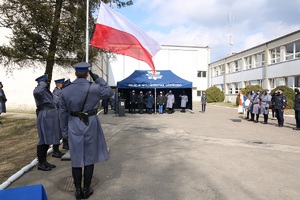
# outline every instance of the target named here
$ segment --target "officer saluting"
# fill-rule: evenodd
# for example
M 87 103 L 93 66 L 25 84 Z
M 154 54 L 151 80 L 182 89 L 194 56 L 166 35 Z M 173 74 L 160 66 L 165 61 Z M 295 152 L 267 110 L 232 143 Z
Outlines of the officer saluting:
M 50 144 L 59 144 L 60 139 L 58 135 L 52 133 L 59 133 L 59 128 L 58 111 L 56 106 L 55 106 L 52 94 L 49 89 L 50 83 L 47 74 L 39 77 L 35 80 L 38 84 L 36 88 L 34 89 L 33 93 L 35 101 L 37 108 L 37 118 L 38 140 L 37 150 L 38 166 L 38 170 L 49 171 L 56 166 L 47 162 L 46 160 L 47 154 L 48 149 Z
M 59 104 L 59 98 L 60 100 L 62 88 L 65 80 L 63 77 L 62 79 L 58 79 L 54 81 L 56 85 L 56 86 L 53 91 L 53 99 L 54 103 L 57 107 L 57 108 L 59 107 L 58 102 Z M 64 154 L 59 150 L 60 140 L 59 143 L 55 144 L 53 144 L 53 150 L 52 157 L 61 158 Z M 58 128 L 59 132 L 54 134 L 58 134 L 58 136 L 61 140 L 62 136 L 62 134 L 58 123 Z
M 284 120 L 283 113 L 284 115 L 284 111 L 286 104 L 286 98 L 283 94 L 283 89 L 278 89 L 278 91 L 276 95 L 275 96 L 275 103 L 274 108 L 275 106 L 275 111 L 278 122 L 279 123 L 275 126 L 282 127 L 283 127 Z
M 86 62 L 82 62 L 74 65 L 75 69 L 75 74 L 78 78 L 62 90 L 62 94 L 59 105 L 60 105 L 60 113 L 61 125 L 63 137 L 68 137 L 72 169 L 72 174 L 76 190 L 75 195 L 76 199 L 86 199 L 94 193 L 91 187 L 90 187 L 92 179 L 94 167 L 94 164 L 101 161 L 107 160 L 109 157 L 105 139 L 99 119 L 97 115 L 97 110 L 100 100 L 103 99 L 109 98 L 113 95 L 113 91 L 102 78 L 90 71 L 90 74 L 95 83 L 91 83 L 87 80 L 90 64 Z M 83 174 L 84 186 L 83 191 L 81 186 L 82 178 L 82 168 L 84 168 Z

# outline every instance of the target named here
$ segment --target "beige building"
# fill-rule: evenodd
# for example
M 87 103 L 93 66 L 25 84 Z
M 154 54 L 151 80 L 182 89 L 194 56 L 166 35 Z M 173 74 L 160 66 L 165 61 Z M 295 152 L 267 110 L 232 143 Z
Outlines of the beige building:
M 215 86 L 225 92 L 225 101 L 233 101 L 241 88 L 243 88 L 248 85 L 260 85 L 264 88 L 268 89 L 272 89 L 278 86 L 283 85 L 288 86 L 292 88 L 300 86 L 300 30 L 294 32 L 246 50 L 238 53 L 235 53 L 224 58 L 209 64 L 208 87 Z

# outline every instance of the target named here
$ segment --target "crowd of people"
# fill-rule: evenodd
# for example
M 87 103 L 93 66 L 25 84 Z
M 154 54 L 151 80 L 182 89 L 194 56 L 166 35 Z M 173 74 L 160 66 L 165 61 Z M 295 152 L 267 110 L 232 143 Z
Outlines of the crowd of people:
M 174 113 L 174 109 L 175 97 L 171 90 L 170 89 L 166 95 L 164 91 L 160 91 L 158 95 L 156 96 L 156 100 L 155 98 L 151 91 L 148 91 L 145 95 L 142 90 L 137 95 L 135 91 L 136 90 L 132 90 L 129 96 L 128 103 L 129 101 L 129 113 L 133 114 L 140 113 L 138 114 L 143 114 L 145 109 L 147 114 L 151 114 L 155 112 L 152 110 L 156 110 L 157 113 L 161 114 L 166 113 L 170 114 Z M 179 96 L 181 100 L 181 111 L 179 112 L 186 112 L 187 103 L 188 101 L 188 97 L 185 93 L 184 90 Z M 135 111 L 138 110 L 137 112 Z
M 262 124 L 268 124 L 268 119 L 270 108 L 272 112 L 272 118 L 277 120 L 276 127 L 283 127 L 284 123 L 284 111 L 286 108 L 286 104 L 287 102 L 286 97 L 283 93 L 283 89 L 280 88 L 270 95 L 270 91 L 266 88 L 263 92 L 260 90 L 256 90 L 258 91 L 251 90 L 247 96 L 249 104 L 245 103 L 246 114 L 246 119 L 255 123 L 259 123 L 259 117 L 262 113 L 263 117 Z M 294 108 L 295 112 L 296 126 L 293 130 L 300 130 L 300 93 L 298 87 L 295 90 L 295 101 Z

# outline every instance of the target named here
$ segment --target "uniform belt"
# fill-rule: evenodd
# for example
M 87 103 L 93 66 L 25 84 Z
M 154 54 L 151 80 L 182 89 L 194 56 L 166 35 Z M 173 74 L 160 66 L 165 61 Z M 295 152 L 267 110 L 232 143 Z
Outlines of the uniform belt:
M 90 110 L 86 112 L 80 112 L 76 111 L 78 112 L 72 111 L 71 110 L 70 115 L 75 117 L 79 117 L 79 113 L 84 113 L 88 116 L 96 115 L 97 113 L 97 109 L 92 109 L 94 110 Z
M 56 105 L 52 104 L 43 104 L 38 106 L 37 105 L 37 110 L 42 111 L 40 110 L 44 110 L 57 109 Z

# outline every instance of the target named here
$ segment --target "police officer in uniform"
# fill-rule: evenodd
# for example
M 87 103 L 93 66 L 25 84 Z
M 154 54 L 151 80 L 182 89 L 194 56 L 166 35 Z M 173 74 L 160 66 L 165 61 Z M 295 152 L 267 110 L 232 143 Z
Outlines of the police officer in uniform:
M 72 173 L 74 184 L 76 189 L 75 194 L 76 199 L 88 199 L 93 193 L 91 186 L 92 179 L 95 163 L 109 159 L 108 151 L 105 138 L 103 132 L 97 113 L 97 109 L 101 99 L 109 98 L 113 95 L 113 91 L 104 80 L 104 79 L 95 74 L 90 71 L 90 75 L 94 82 L 90 83 L 87 79 L 89 71 L 90 64 L 86 62 L 82 62 L 74 65 L 75 69 L 75 74 L 77 78 L 69 85 L 63 89 L 60 101 L 60 115 L 62 132 L 64 137 L 68 136 L 72 169 Z M 83 175 L 83 191 L 81 186 L 82 179 Z
M 50 144 L 58 144 L 60 140 L 57 134 L 52 133 L 59 133 L 59 126 L 58 111 L 56 106 L 54 103 L 53 96 L 50 90 L 49 91 L 50 83 L 47 75 L 42 75 L 35 80 L 38 84 L 33 92 L 34 97 L 37 108 L 36 113 L 37 111 L 37 119 L 38 139 L 37 150 L 38 166 L 38 170 L 46 171 L 50 171 L 51 169 L 56 167 L 56 166 L 47 162 L 46 158 L 48 149 Z
M 300 130 L 300 92 L 299 88 L 296 88 L 295 91 L 295 100 L 294 104 L 295 116 L 296 124 L 296 128 L 293 128 L 293 130 Z
M 255 114 L 255 120 L 252 122 L 257 123 L 258 123 L 259 116 L 260 112 L 260 97 L 261 91 L 259 90 L 258 89 L 255 96 L 254 94 L 252 105 L 253 103 L 253 108 L 252 113 L 253 119 Z
M 278 89 L 278 91 L 276 95 L 275 96 L 275 104 L 274 106 L 276 115 L 278 122 L 279 123 L 275 126 L 282 127 L 283 127 L 284 120 L 283 113 L 284 115 L 284 111 L 286 104 L 286 98 L 284 94 L 283 96 L 283 89 Z
M 66 150 L 69 150 L 68 138 L 67 137 L 63 137 L 63 144 L 62 148 Z M 71 80 L 70 79 L 66 79 L 68 80 L 65 80 L 63 84 L 62 89 L 66 87 L 71 84 Z
M 141 114 L 143 114 L 144 102 L 145 98 L 143 94 L 143 91 L 140 91 L 140 93 L 137 97 L 137 100 L 139 112 Z
M 245 118 L 249 120 L 247 121 L 254 121 L 253 107 L 254 103 L 253 105 L 253 100 L 256 95 L 254 90 L 251 90 L 249 94 L 248 93 L 248 98 L 250 101 L 247 114 L 247 118 Z M 249 113 L 250 115 L 250 120 L 249 117 Z
M 55 105 L 59 108 L 59 105 L 58 105 L 62 90 L 65 79 L 63 77 L 62 79 L 58 79 L 54 81 L 56 85 L 56 86 L 53 91 L 53 100 Z M 52 157 L 61 158 L 64 154 L 59 149 L 59 147 L 60 143 L 56 143 L 58 144 L 53 144 L 53 150 Z M 62 138 L 62 134 L 59 125 L 58 126 L 59 132 L 57 133 L 59 138 Z
M 271 96 L 268 89 L 265 89 L 264 95 L 261 98 L 261 114 L 263 114 L 264 118 L 264 120 L 262 124 L 267 124 L 268 122 L 269 109 L 271 102 L 272 97 Z
M 129 99 L 130 107 L 130 112 L 131 114 L 135 114 L 135 111 L 137 103 L 137 96 L 135 92 L 135 90 L 132 90 L 131 94 L 130 95 L 130 101 Z

